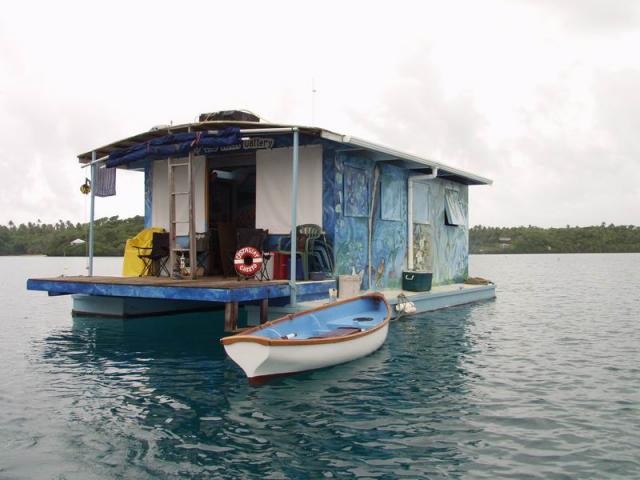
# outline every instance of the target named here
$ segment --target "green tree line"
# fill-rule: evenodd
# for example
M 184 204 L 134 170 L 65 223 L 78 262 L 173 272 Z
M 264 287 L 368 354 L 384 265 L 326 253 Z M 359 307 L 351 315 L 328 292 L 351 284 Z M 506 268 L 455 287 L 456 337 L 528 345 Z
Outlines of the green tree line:
M 554 228 L 542 228 L 533 226 L 501 227 L 474 226 L 469 230 L 470 252 L 475 254 L 488 253 L 595 253 L 640 252 L 640 226 L 602 224 L 598 226 Z M 86 241 L 88 237 L 88 224 L 65 222 L 60 220 L 54 224 L 46 224 L 39 222 L 16 225 L 10 221 L 8 225 L 0 225 L 0 255 L 43 254 L 53 256 L 86 256 L 87 245 L 71 245 L 72 241 L 79 238 Z M 132 237 L 145 227 L 142 215 L 124 219 L 115 216 L 97 219 L 95 225 L 95 241 L 94 252 L 96 256 L 122 256 L 126 239 Z
M 533 226 L 504 228 L 498 227 L 474 226 L 469 231 L 470 252 L 475 254 L 490 253 L 621 253 L 640 252 L 640 227 L 631 225 L 607 225 L 603 222 L 600 226 L 572 227 L 568 225 L 564 228 L 542 228 Z
M 71 245 L 72 241 L 76 239 L 88 240 L 88 224 L 65 222 L 61 220 L 54 224 L 46 224 L 39 221 L 17 225 L 11 221 L 6 225 L 0 225 L 0 255 L 10 255 L 41 254 L 53 256 L 85 256 L 87 252 L 87 244 Z M 97 219 L 95 223 L 95 232 L 94 255 L 99 256 L 122 256 L 126 240 L 132 237 L 144 228 L 144 218 L 139 216 L 123 219 L 116 216 Z

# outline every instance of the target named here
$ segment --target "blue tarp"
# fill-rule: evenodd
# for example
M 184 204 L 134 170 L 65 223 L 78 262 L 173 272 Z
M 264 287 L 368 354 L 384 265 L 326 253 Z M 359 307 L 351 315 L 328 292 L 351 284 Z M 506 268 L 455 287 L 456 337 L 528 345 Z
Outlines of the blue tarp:
M 110 154 L 106 162 L 107 169 L 143 159 L 155 160 L 173 157 L 185 156 L 192 150 L 204 147 L 220 147 L 233 145 L 241 142 L 240 129 L 236 127 L 229 127 L 216 134 L 204 132 L 180 133 L 172 134 L 161 137 L 123 149 L 116 150 Z

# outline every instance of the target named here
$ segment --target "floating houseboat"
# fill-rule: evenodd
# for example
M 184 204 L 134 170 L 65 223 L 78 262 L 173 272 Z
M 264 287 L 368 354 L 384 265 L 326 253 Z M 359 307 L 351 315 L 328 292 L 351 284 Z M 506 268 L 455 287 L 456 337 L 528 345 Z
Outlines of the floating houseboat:
M 81 154 L 78 161 L 91 170 L 91 214 L 89 244 L 89 270 L 87 276 L 28 279 L 27 288 L 55 295 L 73 294 L 74 313 L 121 317 L 225 307 L 225 329 L 235 330 L 240 311 L 260 323 L 290 312 L 317 306 L 330 300 L 338 288 L 340 297 L 355 295 L 362 291 L 381 291 L 393 306 L 412 303 L 418 313 L 495 297 L 495 284 L 468 284 L 468 188 L 472 185 L 490 185 L 492 180 L 421 157 L 321 128 L 268 123 L 245 111 L 225 111 L 201 115 L 198 122 L 156 128 Z M 158 242 L 136 250 L 140 264 L 120 277 L 97 276 L 93 270 L 93 225 L 96 190 L 100 196 L 100 178 L 119 169 L 138 171 L 145 177 L 144 217 L 149 236 Z M 165 251 L 158 251 L 162 237 Z

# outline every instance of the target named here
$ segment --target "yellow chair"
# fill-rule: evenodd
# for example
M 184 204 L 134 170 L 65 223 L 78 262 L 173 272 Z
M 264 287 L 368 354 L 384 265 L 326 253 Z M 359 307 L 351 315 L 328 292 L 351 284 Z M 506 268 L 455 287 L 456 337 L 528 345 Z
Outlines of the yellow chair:
M 126 277 L 132 277 L 141 276 L 145 271 L 145 263 L 139 258 L 140 248 L 150 248 L 152 245 L 153 233 L 165 232 L 163 228 L 155 227 L 150 227 L 139 232 L 135 237 L 128 239 L 125 246 L 124 255 L 122 275 Z

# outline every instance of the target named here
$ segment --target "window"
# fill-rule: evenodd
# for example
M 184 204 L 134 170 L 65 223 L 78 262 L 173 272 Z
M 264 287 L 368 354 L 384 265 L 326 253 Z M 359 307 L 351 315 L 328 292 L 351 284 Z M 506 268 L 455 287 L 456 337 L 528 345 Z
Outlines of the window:
M 459 196 L 459 191 L 448 189 L 445 192 L 445 225 L 456 226 L 464 225 L 466 222 L 463 208 Z
M 344 215 L 355 217 L 368 217 L 369 213 L 368 181 L 365 170 L 347 165 L 344 168 L 343 192 L 344 196 Z
M 381 185 L 381 220 L 402 221 L 402 212 L 404 189 L 404 183 L 402 178 L 398 178 L 388 175 L 382 175 L 380 183 Z
M 412 186 L 413 192 L 412 206 L 413 212 L 413 223 L 424 224 L 429 224 L 429 206 L 428 202 L 429 194 L 429 188 L 426 183 L 414 182 Z

